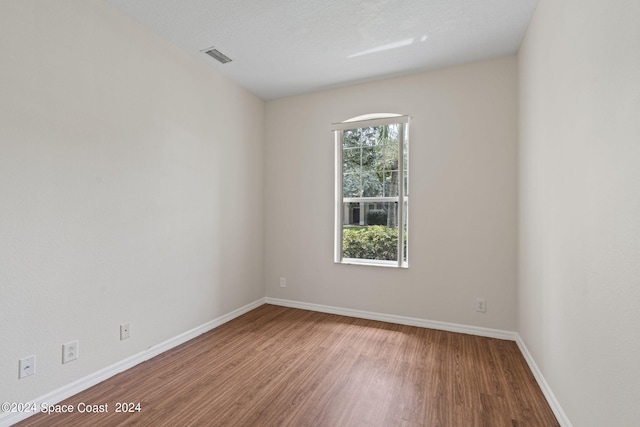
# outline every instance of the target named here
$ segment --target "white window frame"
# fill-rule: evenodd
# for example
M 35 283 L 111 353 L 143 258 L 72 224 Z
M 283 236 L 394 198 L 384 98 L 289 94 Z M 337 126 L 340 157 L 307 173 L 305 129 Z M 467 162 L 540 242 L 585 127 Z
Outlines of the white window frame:
M 410 116 L 390 113 L 376 113 L 352 118 L 342 122 L 332 124 L 331 130 L 335 133 L 335 198 L 334 263 L 346 264 L 368 265 L 401 268 L 408 268 L 408 255 L 406 262 L 404 251 L 405 226 L 408 234 L 408 212 L 404 212 L 406 202 L 408 207 L 408 196 L 406 192 L 404 176 L 404 167 L 405 135 L 405 124 L 407 134 Z M 344 130 L 368 127 L 377 127 L 399 123 L 398 138 L 398 197 L 373 197 L 347 198 L 343 197 L 343 134 Z M 342 258 L 343 242 L 344 204 L 349 202 L 360 203 L 381 203 L 386 202 L 397 203 L 398 233 L 397 261 L 377 260 L 354 258 Z

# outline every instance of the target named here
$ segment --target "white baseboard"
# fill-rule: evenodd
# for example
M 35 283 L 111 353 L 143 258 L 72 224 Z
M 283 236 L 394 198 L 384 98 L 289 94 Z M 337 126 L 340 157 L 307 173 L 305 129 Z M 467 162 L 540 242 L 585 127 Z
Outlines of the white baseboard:
M 386 322 L 427 328 L 487 337 L 515 341 L 518 333 L 509 331 L 480 327 L 416 318 L 351 309 L 289 300 L 266 297 L 264 303 L 326 313 Z
M 56 404 L 107 379 L 154 357 L 168 350 L 186 342 L 258 307 L 265 303 L 266 299 L 262 298 L 179 335 L 105 368 L 53 391 L 28 403 L 35 404 L 35 408 L 40 408 L 43 403 L 50 405 Z M 8 427 L 39 412 L 32 413 L 0 413 L 0 427 Z
M 543 393 L 559 423 L 563 427 L 572 427 L 572 425 L 566 414 L 561 407 L 550 387 L 522 339 L 518 333 L 516 342 Z
M 105 380 L 213 329 L 266 303 L 276 305 L 359 318 L 468 334 L 493 338 L 515 341 L 529 366 L 554 414 L 562 427 L 573 427 L 571 424 L 519 334 L 515 332 L 444 322 L 387 314 L 316 304 L 266 297 L 253 302 L 139 353 L 96 372 L 29 402 L 39 408 L 44 403 L 50 405 L 58 403 Z M 35 414 L 33 413 L 1 413 L 0 418 L 0 427 L 8 427 Z

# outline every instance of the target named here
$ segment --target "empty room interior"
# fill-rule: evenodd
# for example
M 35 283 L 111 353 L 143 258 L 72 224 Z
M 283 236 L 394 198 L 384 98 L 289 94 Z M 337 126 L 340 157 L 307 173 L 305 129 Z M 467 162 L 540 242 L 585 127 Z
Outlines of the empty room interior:
M 640 426 L 640 3 L 636 0 L 344 1 L 171 0 L 3 0 L 0 11 L 0 426 L 19 425 L 510 426 Z M 357 251 L 383 244 L 391 248 L 385 259 Z

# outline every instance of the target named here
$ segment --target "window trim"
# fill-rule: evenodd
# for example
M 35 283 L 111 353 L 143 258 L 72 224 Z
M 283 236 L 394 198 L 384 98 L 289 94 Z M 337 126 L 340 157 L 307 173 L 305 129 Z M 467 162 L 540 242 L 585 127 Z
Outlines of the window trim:
M 392 113 L 374 113 L 349 119 L 339 123 L 333 123 L 330 130 L 334 132 L 335 144 L 335 195 L 334 202 L 335 206 L 334 221 L 335 225 L 334 232 L 334 263 L 391 267 L 402 268 L 408 268 L 408 256 L 406 263 L 404 260 L 405 256 L 404 251 L 405 227 L 408 227 L 408 214 L 406 222 L 404 208 L 406 202 L 408 207 L 408 195 L 405 195 L 404 167 L 405 139 L 405 125 L 409 124 L 410 116 Z M 400 183 L 397 197 L 375 197 L 347 198 L 343 197 L 343 134 L 344 130 L 361 128 L 386 126 L 393 124 L 399 124 L 398 135 L 398 178 Z M 350 202 L 397 202 L 398 231 L 397 254 L 397 261 L 363 259 L 359 258 L 343 258 L 343 236 L 344 214 L 343 204 Z

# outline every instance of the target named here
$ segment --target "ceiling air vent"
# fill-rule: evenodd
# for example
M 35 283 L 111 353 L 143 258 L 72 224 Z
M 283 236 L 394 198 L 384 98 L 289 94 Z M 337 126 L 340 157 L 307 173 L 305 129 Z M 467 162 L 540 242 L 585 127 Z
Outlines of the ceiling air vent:
M 218 61 L 223 64 L 225 64 L 232 61 L 231 59 L 216 49 L 212 48 L 205 50 L 204 53 L 210 56 Z

